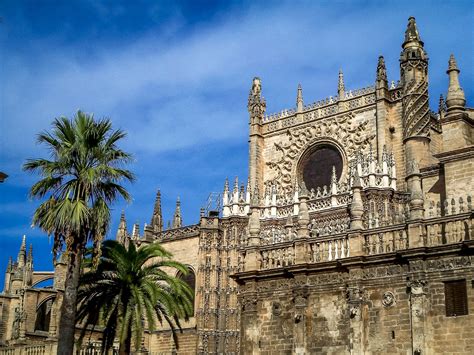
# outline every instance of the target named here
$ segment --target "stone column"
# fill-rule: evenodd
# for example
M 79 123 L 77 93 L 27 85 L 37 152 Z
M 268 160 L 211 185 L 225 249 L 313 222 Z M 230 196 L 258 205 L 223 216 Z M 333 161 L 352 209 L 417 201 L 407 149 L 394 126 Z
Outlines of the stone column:
M 364 307 L 363 300 L 364 302 L 364 291 L 359 285 L 348 285 L 346 292 L 346 297 L 348 305 L 348 315 L 350 319 L 350 326 L 351 330 L 350 341 L 350 348 L 351 354 L 364 354 L 363 343 L 364 345 L 363 337 L 364 319 L 363 315 Z M 354 274 L 353 278 L 358 278 L 361 270 L 355 270 L 350 274 Z
M 306 314 L 307 302 L 309 294 L 308 286 L 304 285 L 306 286 L 299 287 L 293 290 L 293 298 L 295 309 L 294 320 L 293 337 L 294 343 L 293 354 L 298 355 L 302 355 L 307 354 L 306 349 Z
M 410 291 L 410 313 L 412 337 L 412 353 L 416 355 L 421 355 L 425 354 L 425 325 L 424 327 L 426 310 L 425 303 L 426 304 L 424 286 L 426 285 L 426 281 L 422 280 L 413 280 L 408 282 L 408 286 Z
M 256 355 L 260 354 L 260 349 L 259 345 L 260 335 L 258 317 L 258 295 L 255 291 L 243 293 L 240 297 L 241 305 L 241 311 L 240 334 L 241 338 L 240 345 L 240 353 L 243 355 Z
M 410 193 L 410 200 L 409 204 L 410 208 L 410 220 L 418 220 L 423 219 L 424 215 L 424 205 L 423 194 L 421 186 L 421 174 L 419 170 L 418 165 L 416 160 L 412 160 L 407 163 L 407 172 L 406 176 L 407 188 Z
M 248 242 L 248 247 L 246 251 L 245 262 L 245 271 L 254 270 L 258 270 L 260 267 L 260 253 L 259 249 L 260 241 L 260 210 L 258 206 L 259 204 L 259 197 L 258 188 L 256 187 L 253 195 L 250 216 L 248 224 L 249 231 Z
M 299 206 L 298 223 L 297 239 L 295 241 L 295 264 L 302 264 L 307 262 L 306 240 L 309 236 L 309 231 L 308 226 L 310 221 L 309 214 L 307 204 L 308 197 L 306 188 L 303 188 L 300 194 L 299 198 L 300 202 Z
M 355 169 L 355 173 L 354 178 L 352 189 L 353 193 L 353 196 L 350 208 L 350 230 L 360 230 L 364 229 L 363 225 L 362 218 L 364 211 L 363 200 L 362 202 L 361 191 L 362 187 L 359 175 L 357 169 Z

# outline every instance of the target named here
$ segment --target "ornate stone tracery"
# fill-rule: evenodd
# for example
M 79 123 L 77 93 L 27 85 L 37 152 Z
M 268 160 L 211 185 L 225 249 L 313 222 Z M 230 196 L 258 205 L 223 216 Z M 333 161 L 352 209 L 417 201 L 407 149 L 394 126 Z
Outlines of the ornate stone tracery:
M 350 112 L 333 118 L 329 120 L 324 120 L 308 126 L 291 129 L 286 130 L 287 143 L 275 143 L 274 148 L 280 157 L 266 163 L 276 174 L 273 179 L 265 181 L 265 186 L 277 186 L 279 191 L 290 192 L 292 189 L 292 184 L 297 174 L 297 166 L 303 154 L 309 149 L 316 144 L 326 143 L 338 148 L 345 162 L 346 171 L 344 169 L 343 175 L 347 174 L 347 161 L 356 154 L 358 150 L 364 151 L 376 135 L 367 133 L 368 120 L 357 123 L 354 122 L 355 113 Z

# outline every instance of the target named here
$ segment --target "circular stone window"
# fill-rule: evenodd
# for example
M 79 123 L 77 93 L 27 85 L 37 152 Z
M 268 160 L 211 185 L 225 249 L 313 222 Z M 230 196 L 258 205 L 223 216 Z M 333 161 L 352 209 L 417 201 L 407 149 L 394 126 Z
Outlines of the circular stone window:
M 337 180 L 341 177 L 343 169 L 343 160 L 339 150 L 330 145 L 317 145 L 303 156 L 300 165 L 300 177 L 304 182 L 308 190 L 315 189 L 318 187 L 330 186 L 333 166 L 335 167 Z

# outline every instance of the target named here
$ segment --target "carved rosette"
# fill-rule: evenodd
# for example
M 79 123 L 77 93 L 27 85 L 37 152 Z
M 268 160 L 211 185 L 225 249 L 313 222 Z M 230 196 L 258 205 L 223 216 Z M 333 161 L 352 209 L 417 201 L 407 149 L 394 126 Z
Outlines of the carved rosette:
M 354 121 L 355 114 L 350 112 L 324 121 L 320 121 L 311 125 L 287 130 L 286 133 L 287 140 L 283 143 L 275 143 L 274 147 L 276 151 L 275 159 L 266 163 L 269 168 L 275 172 L 275 178 L 265 181 L 266 187 L 276 186 L 278 190 L 284 193 L 292 193 L 294 186 L 295 178 L 297 175 L 297 165 L 300 159 L 306 150 L 318 143 L 326 143 L 335 145 L 341 150 L 346 159 L 355 157 L 357 150 L 365 151 L 376 135 L 368 133 L 368 121 L 364 121 L 356 123 Z

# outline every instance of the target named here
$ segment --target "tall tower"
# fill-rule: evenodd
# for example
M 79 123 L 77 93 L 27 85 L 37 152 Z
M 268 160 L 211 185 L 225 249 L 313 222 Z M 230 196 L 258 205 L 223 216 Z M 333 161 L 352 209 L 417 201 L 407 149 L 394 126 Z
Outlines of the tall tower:
M 250 127 L 249 144 L 249 177 L 251 189 L 252 189 L 258 184 L 259 189 L 263 191 L 263 141 L 262 128 L 263 120 L 266 108 L 266 104 L 265 100 L 261 94 L 261 81 L 259 77 L 254 77 L 249 95 L 248 101 L 249 123 Z
M 405 157 L 407 166 L 415 159 L 419 163 L 420 168 L 428 165 L 430 160 L 429 147 L 430 139 L 429 135 L 430 121 L 430 115 L 428 99 L 428 57 L 418 31 L 414 17 L 409 17 L 408 24 L 405 34 L 405 39 L 402 45 L 403 49 L 400 56 L 400 74 L 403 91 L 402 108 L 402 115 L 403 137 L 405 148 Z

